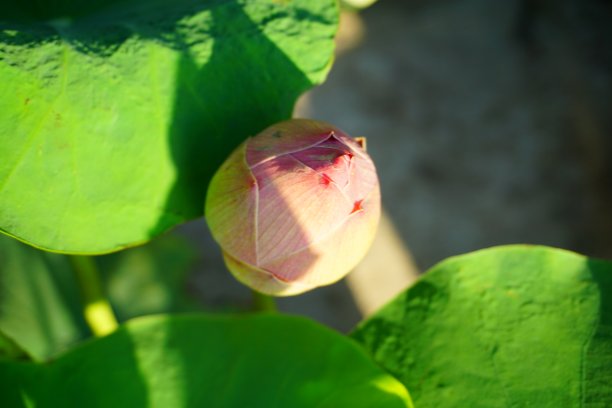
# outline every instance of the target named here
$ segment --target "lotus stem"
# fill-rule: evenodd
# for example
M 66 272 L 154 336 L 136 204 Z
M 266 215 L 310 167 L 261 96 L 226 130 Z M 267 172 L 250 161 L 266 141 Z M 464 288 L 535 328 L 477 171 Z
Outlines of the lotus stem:
M 99 272 L 92 257 L 86 256 L 68 256 L 77 281 L 81 297 L 81 301 L 83 308 L 83 314 L 86 322 L 95 336 L 101 337 L 113 332 L 118 326 L 117 320 L 109 302 L 105 296 L 100 277 Z
M 276 303 L 274 297 L 263 294 L 255 290 L 252 290 L 254 310 L 262 312 L 277 312 L 277 308 Z

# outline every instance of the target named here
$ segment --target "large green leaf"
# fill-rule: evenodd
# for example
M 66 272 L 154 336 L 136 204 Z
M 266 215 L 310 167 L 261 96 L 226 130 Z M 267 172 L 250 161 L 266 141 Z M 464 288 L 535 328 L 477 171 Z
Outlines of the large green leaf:
M 82 317 L 80 297 L 67 256 L 40 251 L 6 236 L 0 236 L 0 357 L 4 356 L 20 358 L 19 346 L 35 360 L 45 360 L 91 335 Z M 171 235 L 166 235 L 144 246 L 96 258 L 108 294 L 119 320 L 152 313 L 190 311 L 198 310 L 194 301 L 187 297 L 184 286 L 188 270 L 195 258 L 195 252 L 184 239 Z
M 590 259 L 566 251 L 544 247 L 510 246 L 485 250 L 447 260 L 433 268 L 412 287 L 359 326 L 352 335 L 369 350 L 377 362 L 403 382 L 410 391 L 417 407 L 612 407 L 612 263 Z
M 375 365 L 359 346 L 343 336 L 306 319 L 279 315 L 223 316 L 193 316 L 178 317 L 158 316 L 133 320 L 109 336 L 90 342 L 47 365 L 37 365 L 30 363 L 0 363 L 0 406 L 123 407 L 283 407 L 352 407 L 411 407 L 408 395 L 403 385 Z
M 333 40 L 337 24 L 336 0 L 142 0 L 110 1 L 60 0 L 49 2 L 26 0 L 2 6 L 0 25 L 0 230 L 32 245 L 52 251 L 75 253 L 103 253 L 142 243 L 177 224 L 202 214 L 206 186 L 214 171 L 237 144 L 267 126 L 290 116 L 296 98 L 305 90 L 323 80 L 332 62 Z

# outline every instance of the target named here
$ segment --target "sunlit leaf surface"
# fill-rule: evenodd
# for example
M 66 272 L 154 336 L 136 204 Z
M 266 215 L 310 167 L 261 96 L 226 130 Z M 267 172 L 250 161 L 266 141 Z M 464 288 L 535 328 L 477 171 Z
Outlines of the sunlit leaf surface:
M 489 249 L 446 260 L 429 271 L 412 287 L 359 326 L 352 336 L 367 348 L 376 361 L 403 382 L 410 391 L 416 407 L 612 407 L 612 263 L 588 258 L 566 251 L 543 247 L 511 246 Z

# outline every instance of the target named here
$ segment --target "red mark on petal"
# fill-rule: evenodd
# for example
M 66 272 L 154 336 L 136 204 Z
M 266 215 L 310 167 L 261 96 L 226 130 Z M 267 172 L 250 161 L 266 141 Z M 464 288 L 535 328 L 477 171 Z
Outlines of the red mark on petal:
M 331 185 L 329 184 L 333 181 L 332 180 L 327 174 L 322 174 L 320 180 L 320 184 L 322 184 L 326 186 Z
M 351 153 L 345 153 L 336 157 L 333 162 L 334 165 L 340 165 L 343 161 L 350 162 L 351 158 L 352 160 L 353 154 Z
M 355 213 L 359 211 L 363 210 L 362 204 L 363 200 L 358 200 L 354 202 L 354 206 L 351 212 L 351 214 Z
M 284 283 L 290 283 L 291 281 L 291 280 L 274 273 L 271 273 L 274 278 Z

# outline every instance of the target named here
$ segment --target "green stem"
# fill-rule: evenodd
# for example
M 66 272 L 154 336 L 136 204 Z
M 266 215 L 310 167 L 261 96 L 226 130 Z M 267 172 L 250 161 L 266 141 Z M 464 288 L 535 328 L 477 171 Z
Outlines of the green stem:
M 277 310 L 276 303 L 274 297 L 263 294 L 252 289 L 254 308 L 256 311 L 267 312 L 276 312 Z
M 118 323 L 110 305 L 104 294 L 99 274 L 94 261 L 90 256 L 68 256 L 72 266 L 80 291 L 84 317 L 89 327 L 96 336 L 103 336 L 112 332 L 118 327 Z

